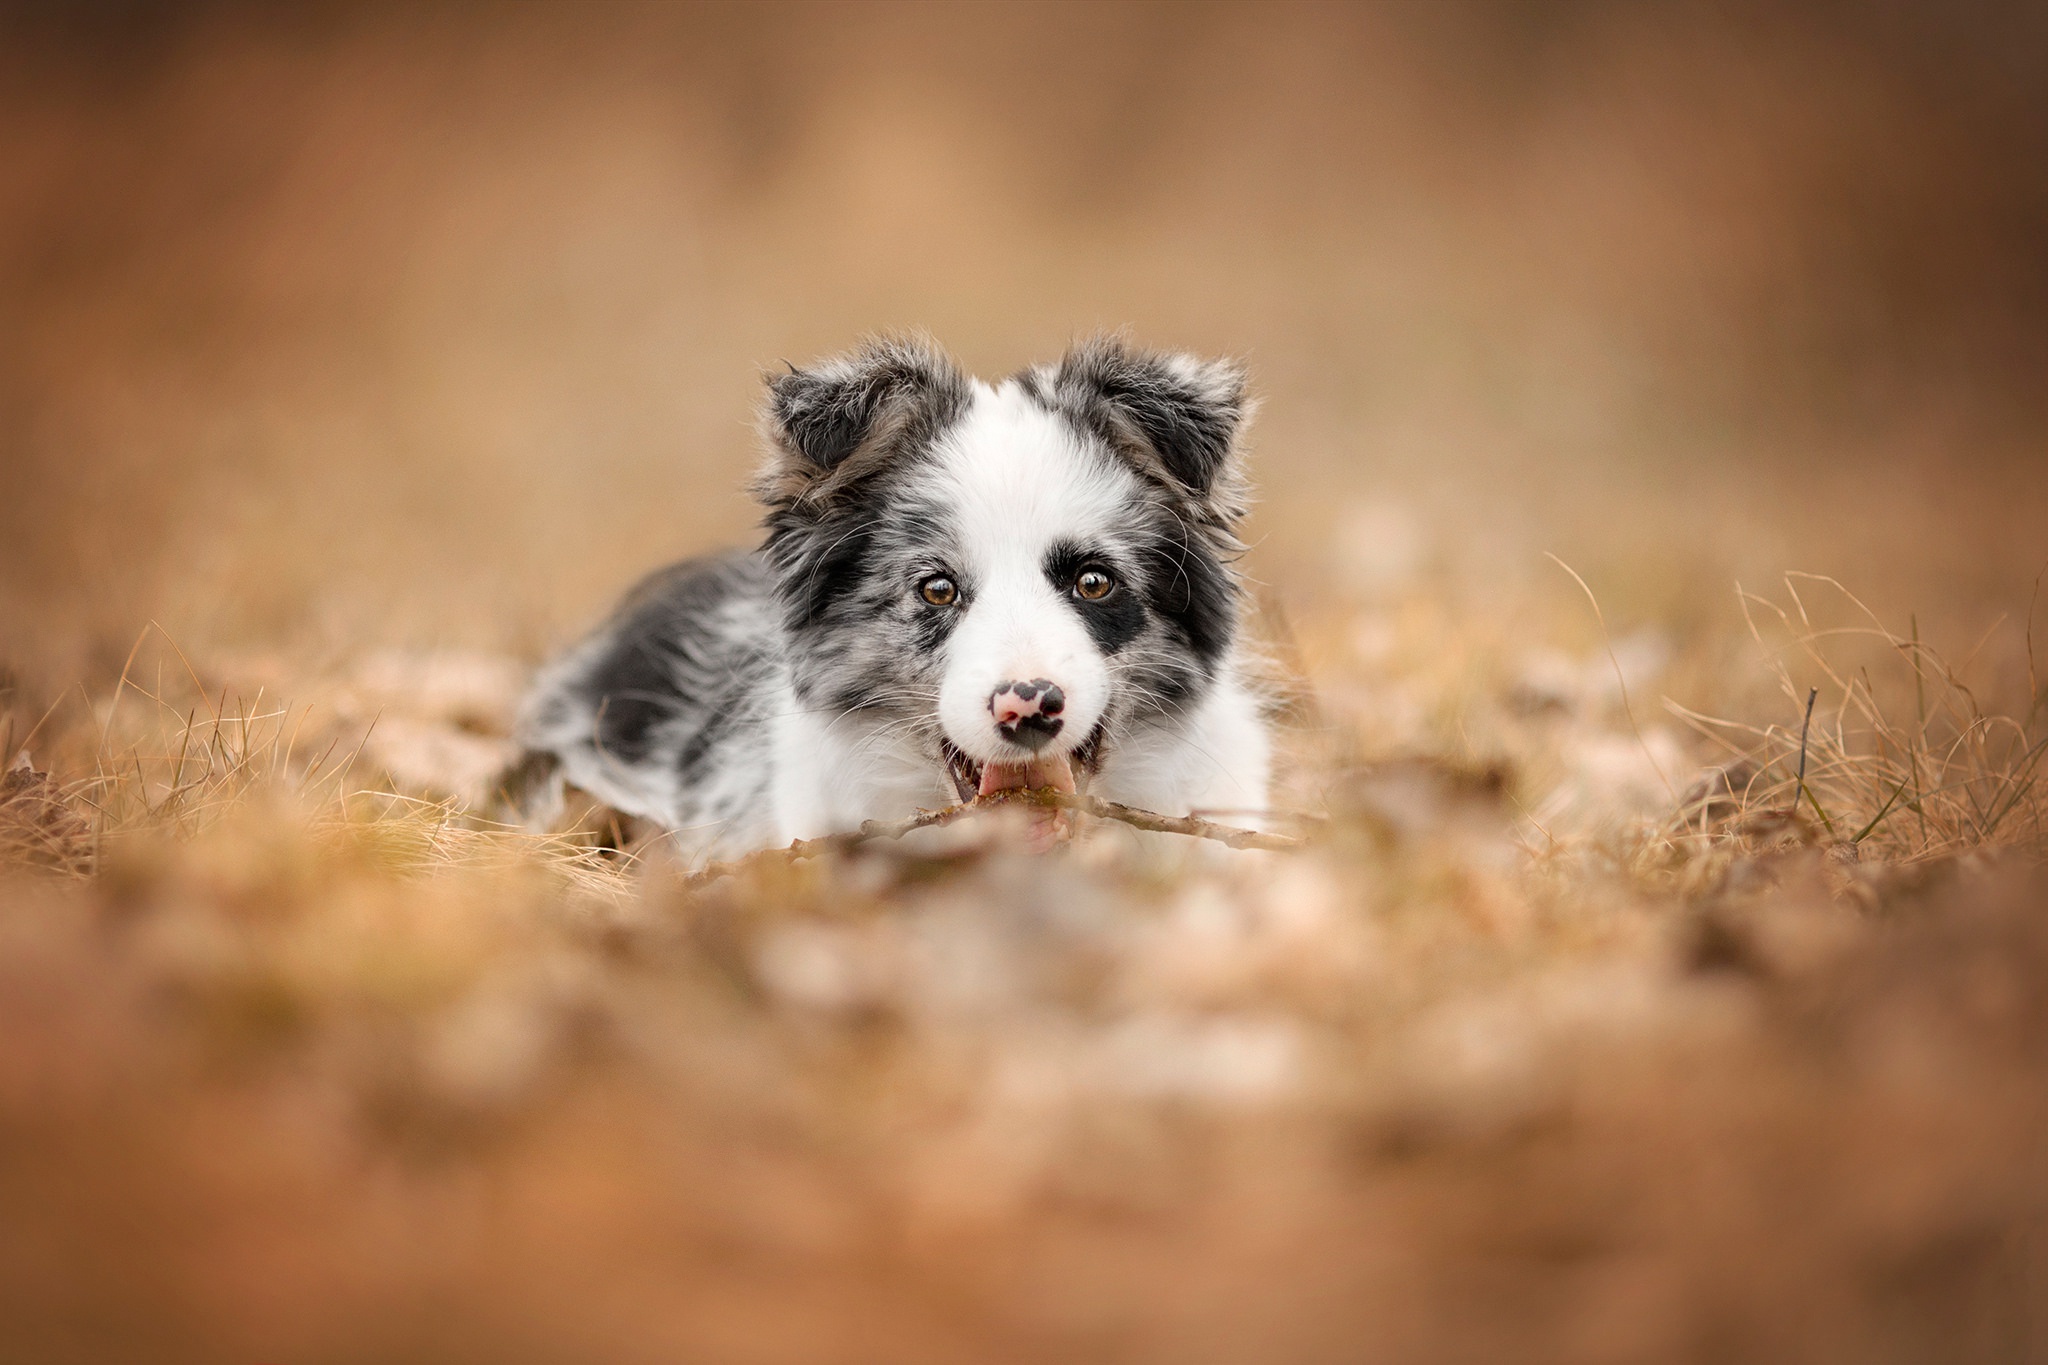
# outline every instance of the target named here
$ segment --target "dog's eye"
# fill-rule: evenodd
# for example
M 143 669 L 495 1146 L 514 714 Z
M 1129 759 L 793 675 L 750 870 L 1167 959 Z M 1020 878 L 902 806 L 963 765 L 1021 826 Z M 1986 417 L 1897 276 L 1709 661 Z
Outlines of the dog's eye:
M 923 581 L 919 586 L 919 593 L 925 602 L 935 606 L 944 607 L 955 604 L 959 596 L 957 587 L 951 579 L 943 575 L 936 575 Z
M 1103 570 L 1090 568 L 1080 573 L 1075 581 L 1074 590 L 1082 599 L 1093 601 L 1099 600 L 1107 596 L 1114 586 L 1114 580 Z

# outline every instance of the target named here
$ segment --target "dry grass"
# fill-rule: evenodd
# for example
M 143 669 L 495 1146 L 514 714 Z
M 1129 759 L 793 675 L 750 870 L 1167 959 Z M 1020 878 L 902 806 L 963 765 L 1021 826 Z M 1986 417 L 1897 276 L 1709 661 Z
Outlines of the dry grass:
M 1788 729 L 1749 730 L 1756 746 L 1743 756 L 1757 766 L 1743 787 L 1746 804 L 1810 811 L 1831 840 L 1871 846 L 1888 859 L 1924 859 L 1984 848 L 2043 846 L 2039 765 L 2048 736 L 2035 734 L 2044 696 L 2033 669 L 2032 597 L 2025 632 L 2027 680 L 2023 714 L 1989 714 L 1962 679 L 1977 652 L 1954 667 L 1918 638 L 1917 618 L 1906 635 L 1893 630 L 1833 579 L 1798 574 L 1785 580 L 1790 607 L 1745 595 L 1744 606 L 1769 613 L 1784 638 L 1773 670 L 1789 698 L 1798 698 L 1788 653 L 1831 686 L 1833 706 L 1816 727 L 1804 718 L 1796 744 Z M 1807 591 L 1833 591 L 1864 621 L 1823 631 L 1816 628 L 1800 593 L 1802 581 Z M 1890 676 L 1874 680 L 1870 664 L 1831 654 L 1829 643 L 1842 639 L 1875 645 Z M 1751 613 L 1750 632 L 1762 645 L 1765 631 Z M 1807 717 L 1818 697 L 1818 685 L 1808 691 Z M 1742 727 L 1722 725 L 1722 733 L 1742 733 Z M 1912 707 L 1904 710 L 1909 675 Z
M 2048 1350 L 2048 893 L 2040 604 L 2047 126 L 2032 12 L 1994 4 L 1873 11 L 1461 6 L 806 7 L 158 9 L 0 16 L 0 872 L 0 1357 L 40 1361 L 2040 1361 Z M 598 820 L 543 838 L 486 818 L 525 672 L 650 564 L 753 534 L 741 487 L 759 370 L 916 324 L 998 375 L 1097 325 L 1247 359 L 1262 389 L 1250 571 L 1290 690 L 1280 805 L 1305 819 L 1300 853 L 1163 852 L 1113 827 L 1037 859 L 989 820 L 937 850 L 877 841 L 699 883 Z
M 1810 589 L 1751 617 L 1768 676 L 1840 686 L 1808 728 L 1802 790 L 1796 723 L 1710 721 L 1669 701 L 1702 735 L 1671 800 L 1644 799 L 1641 770 L 1621 772 L 1596 812 L 1574 755 L 1685 753 L 1640 723 L 1656 691 L 1602 686 L 1627 660 L 1596 644 L 1570 674 L 1504 670 L 1458 725 L 1498 741 L 1485 761 L 1440 745 L 1426 716 L 1389 750 L 1327 702 L 1297 709 L 1289 787 L 1327 813 L 1304 852 L 1170 859 L 1107 828 L 1052 856 L 1017 853 L 999 823 L 940 853 L 881 843 L 753 863 L 707 886 L 661 860 L 503 828 L 380 767 L 350 686 L 302 679 L 309 707 L 205 678 L 156 634 L 133 651 L 122 695 L 52 715 L 38 739 L 80 766 L 12 800 L 0 1103 L 10 1135 L 5 1289 L 12 1342 L 34 1358 L 727 1359 L 2024 1359 L 2041 1332 L 2041 1125 L 2048 1112 L 2038 715 L 2001 715 L 1912 637 L 1816 627 Z M 448 660 L 384 658 L 377 667 L 424 714 L 394 718 L 487 740 L 506 720 L 435 696 Z M 1434 614 L 1420 589 L 1343 612 L 1352 634 L 1384 617 Z M 1910 726 L 1887 722 L 1888 687 L 1921 699 Z M 1842 655 L 1872 645 L 1904 681 Z M 1342 700 L 1345 679 L 1322 675 L 1303 692 Z M 1428 662 L 1485 677 L 1486 659 Z

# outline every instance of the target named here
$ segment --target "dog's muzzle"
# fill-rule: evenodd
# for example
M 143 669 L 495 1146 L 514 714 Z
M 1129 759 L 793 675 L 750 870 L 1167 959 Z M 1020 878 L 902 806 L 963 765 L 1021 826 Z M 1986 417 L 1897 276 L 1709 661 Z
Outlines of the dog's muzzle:
M 1072 793 L 1083 789 L 1103 761 L 1105 727 L 1099 723 L 1082 741 L 1060 756 L 1037 755 L 1019 762 L 983 761 L 972 759 L 950 741 L 940 740 L 944 765 L 961 801 L 969 801 L 992 792 L 1020 788 L 1049 788 Z

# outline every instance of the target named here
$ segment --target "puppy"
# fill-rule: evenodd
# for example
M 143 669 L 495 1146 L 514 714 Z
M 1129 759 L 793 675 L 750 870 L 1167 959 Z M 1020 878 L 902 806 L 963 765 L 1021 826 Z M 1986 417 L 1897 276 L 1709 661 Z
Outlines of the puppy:
M 761 548 L 680 563 L 642 582 L 597 632 L 543 669 L 522 709 L 518 732 L 533 767 L 670 832 L 686 858 L 727 857 L 1015 787 L 1082 791 L 1164 813 L 1265 808 L 1270 749 L 1264 697 L 1251 680 L 1241 626 L 1244 592 L 1234 566 L 1246 496 L 1239 442 L 1250 407 L 1239 367 L 1097 339 L 991 386 L 969 376 L 926 339 L 877 339 L 850 354 L 770 379 L 763 422 L 770 452 L 753 488 L 767 515 Z

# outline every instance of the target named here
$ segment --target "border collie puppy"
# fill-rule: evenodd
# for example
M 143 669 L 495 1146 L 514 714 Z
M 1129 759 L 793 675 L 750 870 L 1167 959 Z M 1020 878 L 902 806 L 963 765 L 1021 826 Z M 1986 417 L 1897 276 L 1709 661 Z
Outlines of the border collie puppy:
M 771 378 L 763 417 L 770 453 L 753 489 L 767 513 L 761 549 L 684 562 L 643 581 L 596 633 L 542 671 L 520 714 L 528 767 L 671 830 L 687 858 L 724 857 L 1022 786 L 1080 790 L 1163 813 L 1264 808 L 1270 760 L 1264 698 L 1250 678 L 1240 630 L 1243 590 L 1232 566 L 1246 497 L 1238 444 L 1249 407 L 1239 367 L 1095 340 L 992 386 L 966 375 L 928 340 L 873 339 L 849 355 Z

